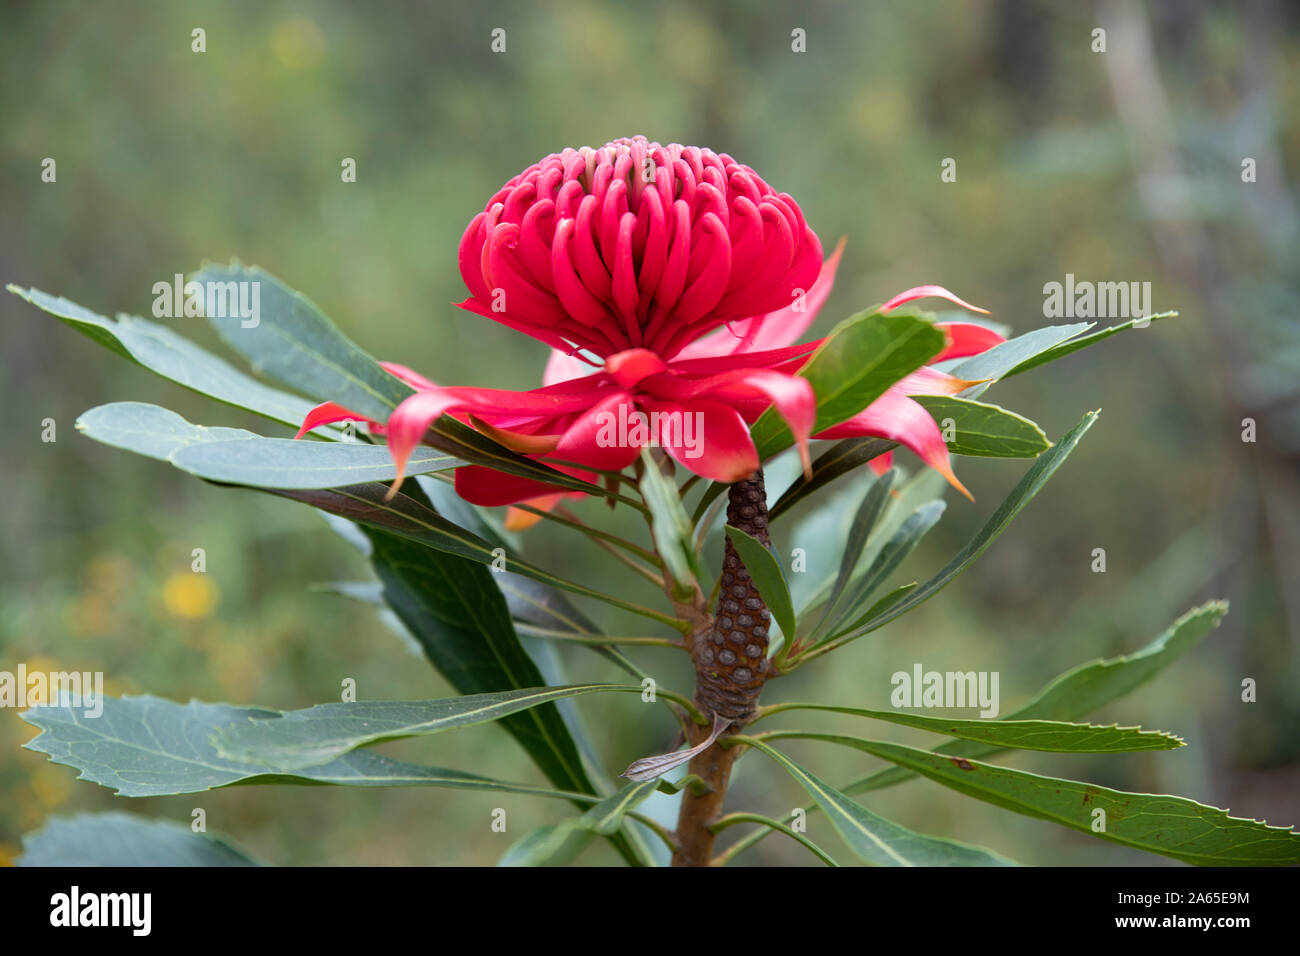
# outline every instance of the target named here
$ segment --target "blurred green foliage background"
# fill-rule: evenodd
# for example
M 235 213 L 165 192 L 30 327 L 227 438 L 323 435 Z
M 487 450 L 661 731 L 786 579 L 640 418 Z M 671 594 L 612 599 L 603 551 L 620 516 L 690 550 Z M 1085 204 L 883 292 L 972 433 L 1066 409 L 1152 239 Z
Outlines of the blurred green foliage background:
M 1300 13 L 1288 3 L 809 2 L 479 3 L 8 3 L 0 15 L 2 279 L 64 295 L 101 312 L 150 314 L 152 283 L 229 256 L 261 265 L 308 295 L 372 355 L 404 362 L 440 382 L 522 388 L 540 384 L 544 347 L 451 306 L 464 295 L 454 258 L 463 227 L 504 180 L 546 153 L 635 133 L 727 151 L 797 198 L 827 246 L 849 237 L 839 283 L 814 332 L 909 285 L 943 283 L 1019 332 L 1042 325 L 1043 284 L 1065 278 L 1153 282 L 1154 305 L 1183 315 L 996 387 L 990 399 L 1026 413 L 1057 438 L 1089 408 L 1104 407 L 1100 422 L 1060 474 L 977 566 L 919 612 L 770 688 L 768 696 L 884 707 L 895 669 L 999 670 L 1004 713 L 1075 662 L 1137 649 L 1192 604 L 1220 595 L 1233 601 L 1227 623 L 1157 683 L 1097 716 L 1182 733 L 1191 745 L 1178 752 L 1114 757 L 1012 756 L 1010 764 L 1131 789 L 1176 792 L 1277 824 L 1300 824 L 1300 450 L 1297 213 L 1291 182 L 1300 163 Z M 344 677 L 371 699 L 444 696 L 449 686 L 404 649 L 367 606 L 311 591 L 316 582 L 364 577 L 365 562 L 306 507 L 206 485 L 165 466 L 82 439 L 72 425 L 86 408 L 117 399 L 158 402 L 201 424 L 276 429 L 150 376 L 11 296 L 1 297 L 0 668 L 104 670 L 109 691 L 293 708 L 337 698 Z M 114 807 L 185 821 L 194 808 L 265 861 L 294 864 L 491 863 L 528 827 L 567 815 L 565 805 L 452 791 L 247 788 L 128 803 L 19 747 L 35 733 L 12 710 L 0 712 L 0 858 L 50 814 Z M 912 827 L 980 843 L 1025 863 L 1152 863 L 1151 858 L 914 782 L 869 796 L 869 806 Z M 979 526 L 1024 470 L 1024 463 L 965 459 L 957 467 L 978 503 L 958 499 L 906 568 L 908 580 L 929 575 Z M 666 714 L 619 698 L 580 702 L 611 769 L 674 744 Z M 511 779 L 540 779 L 519 747 L 491 725 L 396 748 L 405 756 Z M 526 534 L 529 552 L 574 577 L 655 600 L 582 541 L 542 526 Z M 744 761 L 729 802 L 780 815 L 805 799 L 775 767 Z M 872 769 L 863 756 L 809 745 L 793 754 L 834 783 Z M 681 691 L 689 688 L 686 664 L 666 651 L 636 655 Z M 799 847 L 774 837 L 745 859 L 765 863 L 810 863 Z M 599 658 L 564 652 L 572 677 L 617 678 Z M 201 320 L 175 319 L 180 330 L 220 351 Z M 638 626 L 596 606 L 590 612 L 616 634 Z M 835 852 L 839 841 L 813 816 L 810 835 Z M 816 548 L 787 523 L 776 544 Z M 507 808 L 509 833 L 491 832 L 490 810 Z M 1258 703 L 1240 702 L 1244 677 L 1259 681 Z M 189 571 L 194 547 L 206 549 L 207 575 Z M 206 29 L 207 53 L 190 52 L 193 28 Z M 57 160 L 57 183 L 40 181 L 43 158 Z M 1107 29 L 1107 52 L 1091 52 L 1093 28 Z M 357 160 L 357 182 L 340 181 L 343 158 Z M 939 181 L 945 157 L 957 160 L 957 182 Z M 807 30 L 807 52 L 791 52 L 793 28 Z M 1096 547 L 1107 549 L 1107 573 L 1090 571 Z M 1256 160 L 1257 182 L 1242 183 L 1242 158 Z M 506 29 L 506 53 L 488 49 L 496 27 Z M 57 421 L 57 442 L 40 441 L 44 418 Z M 1245 417 L 1257 421 L 1257 442 L 1240 440 Z M 602 505 L 581 502 L 581 513 L 605 521 Z M 581 862 L 611 862 L 602 845 Z

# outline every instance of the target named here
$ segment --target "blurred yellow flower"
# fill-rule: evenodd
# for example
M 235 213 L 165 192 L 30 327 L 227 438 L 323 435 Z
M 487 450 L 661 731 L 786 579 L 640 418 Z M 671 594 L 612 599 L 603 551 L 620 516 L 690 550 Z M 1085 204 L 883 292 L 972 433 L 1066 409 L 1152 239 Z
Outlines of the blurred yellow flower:
M 213 611 L 218 599 L 218 588 L 206 574 L 190 572 L 177 572 L 168 577 L 163 588 L 163 601 L 168 611 L 174 616 L 181 618 L 195 620 L 207 617 Z
M 271 36 L 271 44 L 275 54 L 282 64 L 289 69 L 299 70 L 314 66 L 322 57 L 325 45 L 325 37 L 317 24 L 306 17 L 294 16 L 279 21 L 273 29 Z

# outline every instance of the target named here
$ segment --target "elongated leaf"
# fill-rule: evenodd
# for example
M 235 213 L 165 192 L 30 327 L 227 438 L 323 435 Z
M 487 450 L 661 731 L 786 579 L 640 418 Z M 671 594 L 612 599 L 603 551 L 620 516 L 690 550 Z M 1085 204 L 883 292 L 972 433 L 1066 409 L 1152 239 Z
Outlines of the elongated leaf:
M 659 617 L 669 624 L 672 620 L 619 598 L 564 579 L 492 545 L 472 533 L 449 522 L 426 505 L 408 495 L 400 493 L 388 500 L 388 490 L 383 484 L 373 483 L 340 488 L 312 490 L 260 489 L 301 502 L 361 524 L 394 532 L 428 547 L 530 577 L 569 592 L 586 596 L 645 615 Z
M 894 537 L 907 519 L 918 508 L 929 501 L 942 500 L 948 486 L 944 478 L 932 469 L 922 468 L 894 489 L 872 531 L 855 567 L 847 590 L 849 594 L 858 594 L 865 575 L 890 539 Z M 822 508 L 834 509 L 836 505 L 831 501 L 815 510 L 796 525 L 795 535 L 799 542 L 825 542 L 834 546 L 839 537 L 821 528 L 819 516 Z M 824 605 L 829 598 L 832 582 L 827 576 L 821 584 L 805 592 L 800 612 L 802 618 L 807 620 L 811 609 Z
M 769 510 L 769 521 L 773 521 L 807 497 L 838 478 L 850 473 L 857 468 L 897 447 L 896 442 L 874 437 L 843 439 L 830 447 L 812 462 L 811 477 L 806 478 L 801 474 Z
M 258 291 L 259 306 L 256 325 L 238 315 L 207 317 L 225 343 L 248 359 L 254 369 L 321 401 L 333 401 L 367 418 L 385 422 L 392 409 L 414 390 L 381 367 L 372 357 L 341 333 L 313 303 L 262 269 L 233 262 L 228 265 L 204 264 L 190 280 L 223 288 L 244 283 Z
M 688 593 L 698 585 L 702 575 L 695 556 L 691 523 L 684 511 L 676 487 L 662 472 L 655 457 L 647 447 L 641 451 L 643 470 L 640 485 L 645 502 L 651 513 L 653 538 L 657 550 L 677 586 Z
M 947 435 L 953 435 L 947 446 L 951 453 L 960 455 L 1001 458 L 1034 458 L 1052 445 L 1039 426 L 1028 419 L 1000 407 L 953 396 L 915 396 L 914 400 L 927 409 Z
M 430 735 L 496 720 L 561 698 L 601 692 L 641 693 L 641 685 L 585 684 L 556 688 L 542 687 L 423 701 L 364 701 L 320 704 L 303 710 L 262 712 L 245 721 L 218 730 L 213 736 L 213 744 L 226 759 L 262 764 L 278 770 L 312 767 L 364 746 L 405 737 Z
M 120 811 L 51 818 L 42 829 L 23 837 L 24 851 L 16 865 L 27 867 L 244 867 L 260 865 L 221 836 L 192 832 L 189 826 L 165 820 L 148 819 Z
M 285 770 L 229 759 L 218 753 L 209 740 L 217 729 L 273 716 L 278 712 L 194 701 L 184 704 L 148 696 L 105 697 L 102 716 L 86 718 L 83 706 L 70 704 L 29 709 L 20 716 L 43 732 L 23 746 L 48 755 L 52 761 L 80 770 L 80 778 L 110 788 L 122 797 L 144 797 L 191 793 L 245 784 L 339 785 L 358 787 L 423 786 L 505 792 L 589 802 L 600 798 L 524 784 L 512 783 L 463 772 L 402 762 L 361 749 L 316 766 Z
M 958 574 L 971 564 L 1006 528 L 1020 511 L 1041 489 L 1074 449 L 1082 437 L 1097 419 L 1098 412 L 1089 412 L 1081 422 L 1048 451 L 1043 453 L 975 537 L 937 575 L 879 616 L 863 623 L 835 642 L 840 643 L 877 629 L 933 596 Z
M 813 798 L 828 815 L 833 826 L 857 856 L 869 863 L 884 866 L 1006 866 L 1014 863 L 987 850 L 943 838 L 916 833 L 863 807 L 828 785 L 775 749 L 752 737 L 738 738 L 765 753 L 785 769 Z
M 1217 626 L 1228 609 L 1227 601 L 1212 601 L 1186 613 L 1167 630 L 1134 654 L 1083 664 L 1061 675 L 1028 704 L 1007 716 L 1009 720 L 1035 719 L 1071 721 L 1080 718 L 1142 685 L 1199 643 L 1210 630 Z M 851 796 L 903 782 L 916 776 L 912 770 L 896 765 L 860 777 L 843 788 L 844 793 Z M 979 757 L 999 752 L 1000 748 L 965 740 L 954 740 L 933 749 L 934 753 L 952 757 Z M 747 848 L 765 837 L 766 833 L 761 831 L 743 838 L 739 844 Z
M 877 590 L 913 551 L 921 540 L 938 521 L 946 509 L 946 503 L 941 500 L 935 500 L 922 505 L 909 516 L 883 546 L 861 579 L 855 582 L 856 596 L 852 603 L 845 608 L 843 613 L 827 621 L 830 628 L 838 627 L 843 620 L 850 619 L 860 613 Z M 853 629 L 869 619 L 866 614 L 848 628 Z
M 333 401 L 364 417 L 383 423 L 394 407 L 413 392 L 409 386 L 383 369 L 371 356 L 341 333 L 314 304 L 263 270 L 234 262 L 227 266 L 205 264 L 191 279 L 205 283 L 256 282 L 261 293 L 259 322 L 250 329 L 239 316 L 209 317 L 224 341 L 247 358 L 255 368 L 319 400 Z M 608 494 L 601 488 L 514 453 L 449 416 L 442 416 L 426 436 L 427 441 L 452 456 L 514 474 L 598 495 Z
M 788 641 L 795 632 L 796 620 L 790 593 L 779 564 L 773 553 L 755 537 L 736 527 L 727 524 L 725 531 L 768 608 Z
M 1127 694 L 1147 682 L 1197 644 L 1220 622 L 1229 609 L 1226 601 L 1213 601 L 1189 611 L 1148 644 L 1133 654 L 1083 664 L 1057 677 L 1029 703 L 1008 715 L 1007 720 L 1036 719 L 1070 721 L 1076 720 Z M 912 772 L 900 767 L 891 767 L 856 780 L 844 789 L 847 793 L 856 794 L 901 782 L 913 776 Z M 952 756 L 980 757 L 998 752 L 998 747 L 958 740 L 937 747 L 934 752 Z
M 84 412 L 74 424 L 78 431 L 97 441 L 166 462 L 171 454 L 191 444 L 261 439 L 255 433 L 242 429 L 193 425 L 174 412 L 153 404 L 134 402 L 118 402 L 95 407 Z
M 885 314 L 864 312 L 845 320 L 836 327 L 798 373 L 810 381 L 816 394 L 817 410 L 814 433 L 846 420 L 865 408 L 890 386 L 921 366 L 944 347 L 944 335 L 931 324 L 915 316 L 896 311 Z M 793 443 L 793 437 L 774 409 L 767 409 L 752 426 L 751 433 L 761 461 L 765 460 Z
M 913 581 L 895 588 L 872 605 L 862 617 L 869 620 L 880 614 L 900 601 L 909 593 L 917 587 L 917 582 Z
M 59 319 L 102 345 L 163 377 L 201 394 L 296 427 L 302 422 L 313 403 L 302 398 L 267 386 L 177 334 L 170 327 L 124 314 L 114 321 L 61 297 L 55 297 L 41 291 L 9 285 L 8 290 Z
M 221 441 L 191 444 L 172 453 L 169 460 L 178 468 L 210 481 L 253 487 L 311 489 L 351 485 L 372 481 L 388 482 L 396 478 L 396 470 L 386 447 L 361 443 L 305 441 L 286 439 L 258 438 L 252 441 Z M 404 469 L 405 476 L 452 470 L 466 463 L 434 449 L 421 447 L 414 450 Z
M 887 501 L 897 471 L 890 469 L 873 482 L 854 517 L 841 558 L 840 566 L 822 617 L 813 633 L 815 635 L 834 622 L 836 609 L 852 577 L 865 548 L 869 537 L 876 524 Z
M 99 406 L 84 413 L 76 422 L 77 430 L 98 441 L 170 463 L 181 470 L 211 481 L 269 488 L 314 489 L 372 481 L 391 481 L 397 474 L 386 447 L 357 442 L 326 442 L 262 437 L 242 429 L 196 426 L 169 410 L 145 403 L 123 402 Z M 452 469 L 465 463 L 429 448 L 416 448 L 404 472 L 407 476 Z
M 1176 317 L 1180 314 L 1175 311 L 1167 311 L 1144 318 L 1135 318 L 1088 335 L 1083 335 L 1069 340 L 1024 360 L 1002 375 L 1004 379 L 1043 365 L 1109 338 L 1121 332 L 1138 327 L 1135 323 L 1142 322 L 1151 324 L 1169 318 Z
M 1082 322 L 1066 325 L 1045 327 L 1025 333 L 959 363 L 950 372 L 957 377 L 968 380 L 986 380 L 965 390 L 962 395 L 967 398 L 976 398 L 992 384 L 1018 366 L 1076 336 L 1090 329 L 1094 323 Z
M 1110 753 L 1176 749 L 1184 745 L 1180 738 L 1162 731 L 1145 731 L 1138 727 L 1103 726 L 1059 721 L 1014 719 L 958 719 L 921 715 L 893 710 L 885 711 L 808 703 L 776 705 L 772 711 L 809 710 L 838 713 L 870 718 L 981 743 L 996 748 L 1078 753 Z
M 462 694 L 503 692 L 544 685 L 540 670 L 521 645 L 503 597 L 487 567 L 470 560 L 426 548 L 388 532 L 371 529 L 367 533 L 373 545 L 372 562 L 383 586 L 383 598 L 418 642 L 435 668 Z M 529 709 L 503 719 L 502 726 L 520 743 L 555 786 L 566 790 L 595 793 L 571 734 L 554 704 Z
M 1226 811 L 1177 796 L 1122 792 L 1091 784 L 1004 768 L 973 760 L 937 754 L 899 744 L 822 734 L 802 734 L 798 736 L 844 745 L 903 766 L 959 792 L 1018 813 L 1047 820 L 1127 846 L 1200 865 L 1291 865 L 1300 863 L 1300 836 L 1286 827 L 1271 827 L 1263 822 L 1231 817 Z M 1097 810 L 1104 811 L 1104 829 L 1093 830 Z
M 595 834 L 608 835 L 617 832 L 627 814 L 657 790 L 657 781 L 651 780 L 646 782 L 628 784 L 619 791 L 593 806 L 584 814 L 557 824 L 544 826 L 531 831 L 513 845 L 499 862 L 498 866 L 560 866 L 572 861 Z

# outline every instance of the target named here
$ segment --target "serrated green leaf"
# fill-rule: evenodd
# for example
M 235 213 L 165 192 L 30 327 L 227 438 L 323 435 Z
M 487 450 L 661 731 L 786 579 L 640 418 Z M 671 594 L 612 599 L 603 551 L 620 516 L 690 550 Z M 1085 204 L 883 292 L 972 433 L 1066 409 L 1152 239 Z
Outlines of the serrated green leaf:
M 1027 719 L 959 719 L 922 715 L 892 710 L 885 711 L 810 703 L 782 703 L 762 712 L 762 716 L 794 710 L 807 710 L 846 714 L 874 719 L 981 743 L 993 749 L 1010 749 L 1078 753 L 1114 753 L 1177 749 L 1184 744 L 1180 738 L 1162 731 L 1147 731 L 1137 727 L 1102 726 L 1085 723 Z
M 366 701 L 325 703 L 301 710 L 261 712 L 242 722 L 217 730 L 212 739 L 219 754 L 230 760 L 261 764 L 276 770 L 293 770 L 318 765 L 361 747 L 406 737 L 430 735 L 497 720 L 561 698 L 602 692 L 641 693 L 641 685 L 585 684 L 556 688 L 541 687 L 422 701 Z
M 857 856 L 869 863 L 884 866 L 1007 866 L 1016 864 L 990 851 L 943 838 L 920 834 L 878 815 L 853 801 L 762 741 L 748 737 L 738 739 L 766 754 L 784 768 L 813 798 L 826 813 L 836 830 Z
M 727 524 L 725 532 L 757 588 L 773 618 L 788 642 L 795 633 L 796 620 L 790 593 L 777 559 L 767 547 L 755 537 L 736 527 Z
M 927 409 L 944 432 L 953 436 L 947 443 L 950 452 L 958 455 L 1000 458 L 1034 458 L 1052 445 L 1039 426 L 1025 417 L 992 404 L 981 403 L 953 396 L 925 395 L 912 398 Z
M 104 697 L 104 711 L 100 717 L 87 718 L 80 704 L 29 708 L 21 718 L 43 732 L 23 746 L 27 749 L 47 754 L 52 761 L 81 771 L 78 777 L 111 789 L 122 797 L 144 797 L 191 793 L 245 784 L 338 785 L 360 787 L 425 786 L 506 792 L 545 797 L 596 802 L 597 797 L 502 781 L 463 772 L 402 762 L 367 750 L 358 750 L 316 766 L 285 770 L 225 758 L 215 750 L 209 738 L 220 728 L 278 714 L 274 711 L 194 701 L 184 704 L 148 696 Z
M 1229 817 L 1228 812 L 1183 797 L 1123 792 L 1091 784 L 1000 767 L 969 759 L 938 754 L 899 744 L 832 735 L 800 733 L 796 736 L 844 745 L 905 767 L 959 792 L 1011 811 L 1050 821 L 1119 844 L 1200 865 L 1291 865 L 1300 863 L 1300 836 L 1286 827 L 1272 827 L 1258 821 Z M 1096 810 L 1104 811 L 1105 829 L 1093 830 Z
M 24 853 L 15 863 L 23 867 L 246 867 L 260 865 L 222 836 L 193 832 L 189 826 L 165 820 L 147 819 L 120 811 L 51 818 L 42 829 L 23 837 Z
M 1072 721 L 1088 715 L 1147 682 L 1197 644 L 1219 623 L 1228 610 L 1227 601 L 1213 601 L 1189 611 L 1148 644 L 1133 654 L 1083 664 L 1057 677 L 1029 703 L 1007 716 L 1008 721 L 1034 719 Z M 913 776 L 911 771 L 898 767 L 891 767 L 856 780 L 844 789 L 848 794 L 856 794 L 901 782 Z M 958 740 L 936 747 L 934 752 L 950 756 L 983 757 L 997 752 L 999 748 Z

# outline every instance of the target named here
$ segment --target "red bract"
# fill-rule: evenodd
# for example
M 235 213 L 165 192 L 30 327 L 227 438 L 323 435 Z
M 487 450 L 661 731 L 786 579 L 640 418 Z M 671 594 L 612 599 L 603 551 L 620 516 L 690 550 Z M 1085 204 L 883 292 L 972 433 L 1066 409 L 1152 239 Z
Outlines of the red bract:
M 467 227 L 459 251 L 460 269 L 472 296 L 460 306 L 544 341 L 555 349 L 542 388 L 526 391 L 436 386 L 402 366 L 385 366 L 416 389 L 381 426 L 400 473 L 411 451 L 439 415 L 452 413 L 510 448 L 588 480 L 630 466 L 643 446 L 654 443 L 695 474 L 725 483 L 747 478 L 760 464 L 747 426 L 771 406 L 787 422 L 807 470 L 809 437 L 883 436 L 907 446 L 964 492 L 949 466 L 947 449 L 935 421 L 909 395 L 954 393 L 971 384 L 928 368 L 908 377 L 854 418 L 812 436 L 817 401 L 809 382 L 796 374 L 821 341 L 793 344 L 812 322 L 831 289 L 841 250 L 822 263 L 822 245 L 791 197 L 775 193 L 752 169 L 706 149 L 653 143 L 639 137 L 551 155 L 509 181 Z M 457 469 L 456 490 L 473 504 L 498 505 L 530 500 L 549 506 L 559 488 L 479 466 Z M 974 354 L 1003 340 L 978 324 L 946 323 L 949 344 L 934 360 Z M 311 411 L 299 435 L 323 423 L 359 417 L 331 402 Z M 935 295 L 974 309 L 939 286 L 921 286 L 893 298 L 881 310 Z

